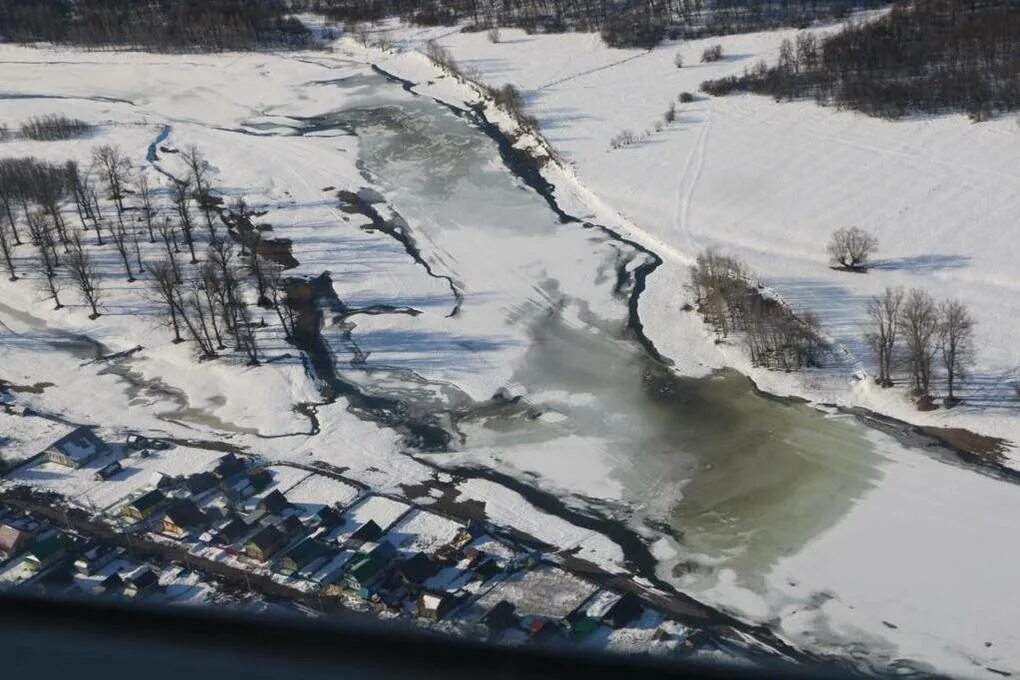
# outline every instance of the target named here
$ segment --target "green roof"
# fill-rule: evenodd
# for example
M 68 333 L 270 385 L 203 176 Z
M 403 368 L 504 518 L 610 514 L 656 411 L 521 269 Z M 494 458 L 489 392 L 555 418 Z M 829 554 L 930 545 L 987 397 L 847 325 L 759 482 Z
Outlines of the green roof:
M 44 561 L 65 548 L 58 535 L 55 534 L 36 543 L 29 552 L 29 556 L 33 557 L 40 562 Z
M 588 616 L 581 616 L 570 622 L 570 627 L 571 635 L 578 637 L 587 636 L 596 630 L 601 624 L 599 620 Z
M 154 507 L 164 500 L 166 498 L 160 490 L 152 490 L 132 501 L 130 505 L 139 511 L 143 512 Z
M 379 558 L 374 556 L 370 556 L 365 558 L 353 566 L 348 572 L 348 576 L 362 583 L 371 578 L 381 570 L 386 564 L 385 560 Z

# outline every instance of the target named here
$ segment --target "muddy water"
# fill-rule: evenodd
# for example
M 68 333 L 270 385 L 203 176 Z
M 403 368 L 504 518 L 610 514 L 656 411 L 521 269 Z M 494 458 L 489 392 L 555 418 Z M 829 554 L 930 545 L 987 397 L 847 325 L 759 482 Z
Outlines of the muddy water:
M 536 486 L 567 496 L 571 506 L 623 518 L 649 538 L 668 534 L 678 549 L 675 557 L 663 553 L 660 572 L 693 589 L 710 586 L 719 568 L 733 568 L 746 586 L 756 586 L 777 558 L 795 551 L 834 523 L 880 478 L 879 461 L 863 427 L 851 421 L 757 395 L 745 378 L 727 371 L 705 379 L 677 378 L 627 332 L 628 303 L 606 265 L 614 251 L 628 272 L 646 256 L 609 238 L 588 236 L 587 247 L 551 239 L 565 230 L 584 231 L 581 224 L 562 223 L 544 201 L 503 166 L 491 140 L 468 121 L 426 98 L 406 96 L 380 81 L 374 85 L 359 80 L 360 105 L 310 122 L 309 130 L 344 129 L 359 135 L 359 160 L 366 176 L 406 218 L 423 254 L 464 288 L 464 317 L 470 321 L 482 308 L 472 291 L 484 288 L 469 260 L 485 261 L 484 279 L 515 285 L 520 278 L 542 295 L 522 295 L 500 322 L 527 328 L 527 348 L 516 360 L 507 386 L 522 399 L 501 409 L 476 402 L 474 410 L 460 402 L 454 424 L 463 438 L 455 453 L 430 455 L 431 459 L 461 465 L 467 453 L 472 463 L 532 480 Z M 373 374 L 387 393 L 415 401 L 434 358 L 402 363 L 398 372 L 377 364 Z M 484 245 L 510 232 L 532 241 L 528 259 L 513 251 L 488 253 Z M 580 267 L 588 273 L 588 291 L 566 290 L 558 279 L 574 276 Z M 614 491 L 601 493 L 587 482 L 595 475 L 612 481 Z M 474 330 L 484 340 L 486 327 L 460 324 L 458 340 Z M 413 349 L 415 334 L 407 331 L 400 339 Z M 342 365 L 338 371 L 350 376 L 363 369 Z M 441 403 L 418 403 L 421 408 L 441 409 Z M 417 378 L 401 383 L 401 371 Z M 392 352 L 392 347 L 364 348 Z

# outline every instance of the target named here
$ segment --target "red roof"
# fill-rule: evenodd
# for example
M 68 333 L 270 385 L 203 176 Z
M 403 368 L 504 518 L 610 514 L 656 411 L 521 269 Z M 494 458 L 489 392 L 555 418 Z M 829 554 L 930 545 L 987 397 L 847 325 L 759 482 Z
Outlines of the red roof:
M 0 550 L 9 552 L 16 548 L 21 544 L 32 538 L 32 534 L 20 530 L 7 524 L 0 525 Z

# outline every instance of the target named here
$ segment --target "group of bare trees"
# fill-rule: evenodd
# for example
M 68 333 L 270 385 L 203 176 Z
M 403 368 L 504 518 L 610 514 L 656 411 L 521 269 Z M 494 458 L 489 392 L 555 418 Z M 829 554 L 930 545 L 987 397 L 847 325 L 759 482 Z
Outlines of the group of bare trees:
M 692 282 L 697 295 L 698 308 L 708 322 L 724 337 L 734 331 L 742 331 L 754 365 L 783 370 L 790 370 L 819 366 L 826 346 L 811 314 L 797 316 L 783 303 L 764 294 L 742 262 L 713 250 L 707 250 L 699 255 L 692 270 Z
M 0 250 L 11 281 L 17 281 L 22 270 L 38 270 L 41 288 L 60 310 L 62 290 L 72 288 L 96 319 L 101 313 L 110 263 L 119 261 L 129 284 L 145 275 L 149 299 L 159 304 L 176 341 L 194 340 L 201 358 L 214 358 L 227 348 L 243 353 L 250 365 L 258 364 L 260 351 L 248 296 L 254 290 L 258 305 L 274 310 L 288 339 L 293 331 L 293 320 L 281 266 L 263 256 L 261 231 L 253 224 L 245 202 L 239 198 L 232 210 L 224 210 L 222 220 L 232 227 L 226 235 L 217 230 L 220 199 L 213 196 L 205 158 L 195 146 L 181 152 L 190 175 L 170 183 L 168 206 L 160 206 L 145 174 L 134 172 L 128 158 L 116 147 L 101 146 L 94 149 L 91 166 L 84 168 L 72 160 L 61 167 L 32 158 L 0 159 Z M 196 234 L 192 203 L 205 217 L 207 237 Z M 77 225 L 65 217 L 72 205 Z M 113 257 L 101 257 L 103 249 Z
M 311 34 L 301 22 L 292 16 L 288 3 L 269 1 L 234 0 L 93 0 L 8 0 L 0 3 L 0 35 L 19 42 L 47 41 L 85 46 L 124 46 L 161 51 L 287 48 L 303 47 L 311 43 Z
M 898 288 L 887 288 L 882 294 L 871 299 L 868 305 L 869 326 L 865 338 L 878 360 L 878 384 L 885 387 L 892 386 L 894 370 L 903 365 L 909 375 L 913 393 L 918 399 L 918 408 L 931 409 L 934 405 L 931 395 L 936 364 L 941 363 L 947 381 L 947 395 L 944 402 L 948 408 L 960 403 L 955 391 L 959 381 L 965 377 L 974 360 L 973 336 L 975 323 L 965 304 L 952 298 L 937 304 L 928 293 L 921 289 L 911 289 L 908 293 Z
M 702 88 L 711 94 L 725 94 L 732 91 L 749 91 L 772 95 L 778 100 L 814 96 L 818 101 L 860 110 L 872 115 L 893 118 L 919 112 L 968 111 L 974 120 L 984 120 L 996 113 L 1020 108 L 1020 4 L 1013 0 L 918 0 L 898 3 L 890 13 L 875 20 L 851 23 L 840 32 L 819 41 L 806 32 L 794 43 L 787 40 L 781 45 L 779 62 L 771 66 L 762 63 L 741 75 L 703 83 Z
M 92 125 L 83 120 L 70 118 L 60 114 L 52 114 L 33 117 L 19 125 L 22 136 L 30 139 L 40 141 L 50 141 L 74 138 L 88 134 L 94 129 Z
M 878 5 L 880 0 L 651 0 L 643 2 L 623 0 L 305 0 L 305 8 L 326 13 L 332 19 L 349 23 L 378 20 L 389 16 L 398 16 L 409 22 L 425 25 L 450 25 L 465 21 L 471 29 L 480 30 L 501 26 L 519 27 L 529 32 L 561 33 L 569 30 L 599 32 L 606 44 L 616 47 L 652 47 L 665 38 L 698 37 L 708 34 L 724 34 L 787 25 L 802 25 L 818 19 L 844 15 L 850 10 Z

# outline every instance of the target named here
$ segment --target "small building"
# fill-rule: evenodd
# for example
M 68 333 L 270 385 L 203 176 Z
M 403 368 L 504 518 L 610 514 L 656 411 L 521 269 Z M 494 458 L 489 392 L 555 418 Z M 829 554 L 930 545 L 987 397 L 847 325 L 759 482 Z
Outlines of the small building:
M 122 466 L 120 462 L 115 461 L 115 462 L 110 463 L 94 473 L 94 479 L 97 481 L 104 481 L 114 476 L 123 470 Z
M 601 624 L 600 620 L 588 615 L 581 611 L 576 611 L 565 619 L 566 627 L 571 638 L 577 640 L 585 638 L 596 630 Z
M 418 595 L 417 606 L 418 615 L 421 617 L 431 621 L 439 621 L 455 609 L 460 604 L 460 599 L 451 593 L 435 591 L 423 591 Z
M 327 544 L 317 539 L 309 539 L 302 542 L 287 552 L 280 562 L 280 572 L 287 575 L 291 575 L 303 569 L 314 562 L 318 561 L 322 563 L 334 553 L 334 549 Z
M 264 497 L 258 502 L 257 509 L 269 514 L 280 515 L 291 506 L 285 495 L 277 489 L 275 489 Z
M 30 544 L 35 539 L 35 535 L 28 531 L 16 527 L 6 523 L 0 526 L 0 552 L 10 555 L 18 552 Z
M 278 523 L 278 527 L 290 540 L 305 532 L 305 528 L 299 517 L 295 515 L 290 515 Z
M 122 513 L 125 516 L 140 521 L 149 517 L 167 500 L 165 495 L 159 489 L 154 489 L 140 496 L 129 503 L 123 508 Z
M 472 568 L 472 580 L 476 581 L 480 583 L 484 583 L 504 571 L 503 569 L 495 559 L 486 555 L 485 557 L 474 564 Z
M 208 517 L 189 498 L 177 502 L 168 509 L 162 521 L 162 533 L 179 538 L 183 538 L 194 532 L 204 531 L 209 525 Z
M 356 592 L 365 599 L 372 596 L 371 586 L 378 580 L 397 553 L 397 549 L 389 543 L 385 542 L 378 545 L 362 558 L 356 560 L 344 574 L 344 582 L 346 587 Z
M 50 445 L 43 453 L 46 460 L 55 463 L 74 469 L 81 468 L 98 457 L 104 455 L 110 451 L 109 446 L 92 431 L 90 427 L 81 426 L 68 433 Z
M 95 544 L 88 548 L 75 560 L 74 565 L 75 569 L 79 572 L 86 575 L 91 575 L 95 573 L 104 566 L 110 563 L 117 554 L 117 550 L 114 546 L 107 544 Z
M 268 560 L 286 544 L 287 538 L 278 528 L 272 525 L 268 525 L 263 528 L 254 535 L 245 545 L 245 553 L 251 558 L 264 562 Z
M 219 458 L 213 472 L 214 474 L 222 480 L 229 478 L 245 470 L 246 468 L 245 460 L 233 453 L 229 453 Z
M 506 600 L 501 600 L 482 616 L 480 621 L 494 634 L 506 629 L 517 626 L 519 621 L 513 604 Z
M 603 617 L 602 622 L 612 628 L 619 629 L 624 627 L 641 616 L 643 612 L 643 606 L 639 597 L 632 592 L 627 592 L 609 609 Z
M 398 563 L 394 568 L 393 573 L 398 582 L 405 587 L 412 593 L 418 593 L 422 588 L 425 582 L 439 571 L 439 566 L 431 560 L 421 551 L 411 557 Z
M 53 534 L 48 537 L 40 540 L 33 544 L 25 558 L 28 565 L 35 570 L 40 570 L 46 568 L 55 564 L 64 558 L 67 554 L 66 547 L 58 534 Z

